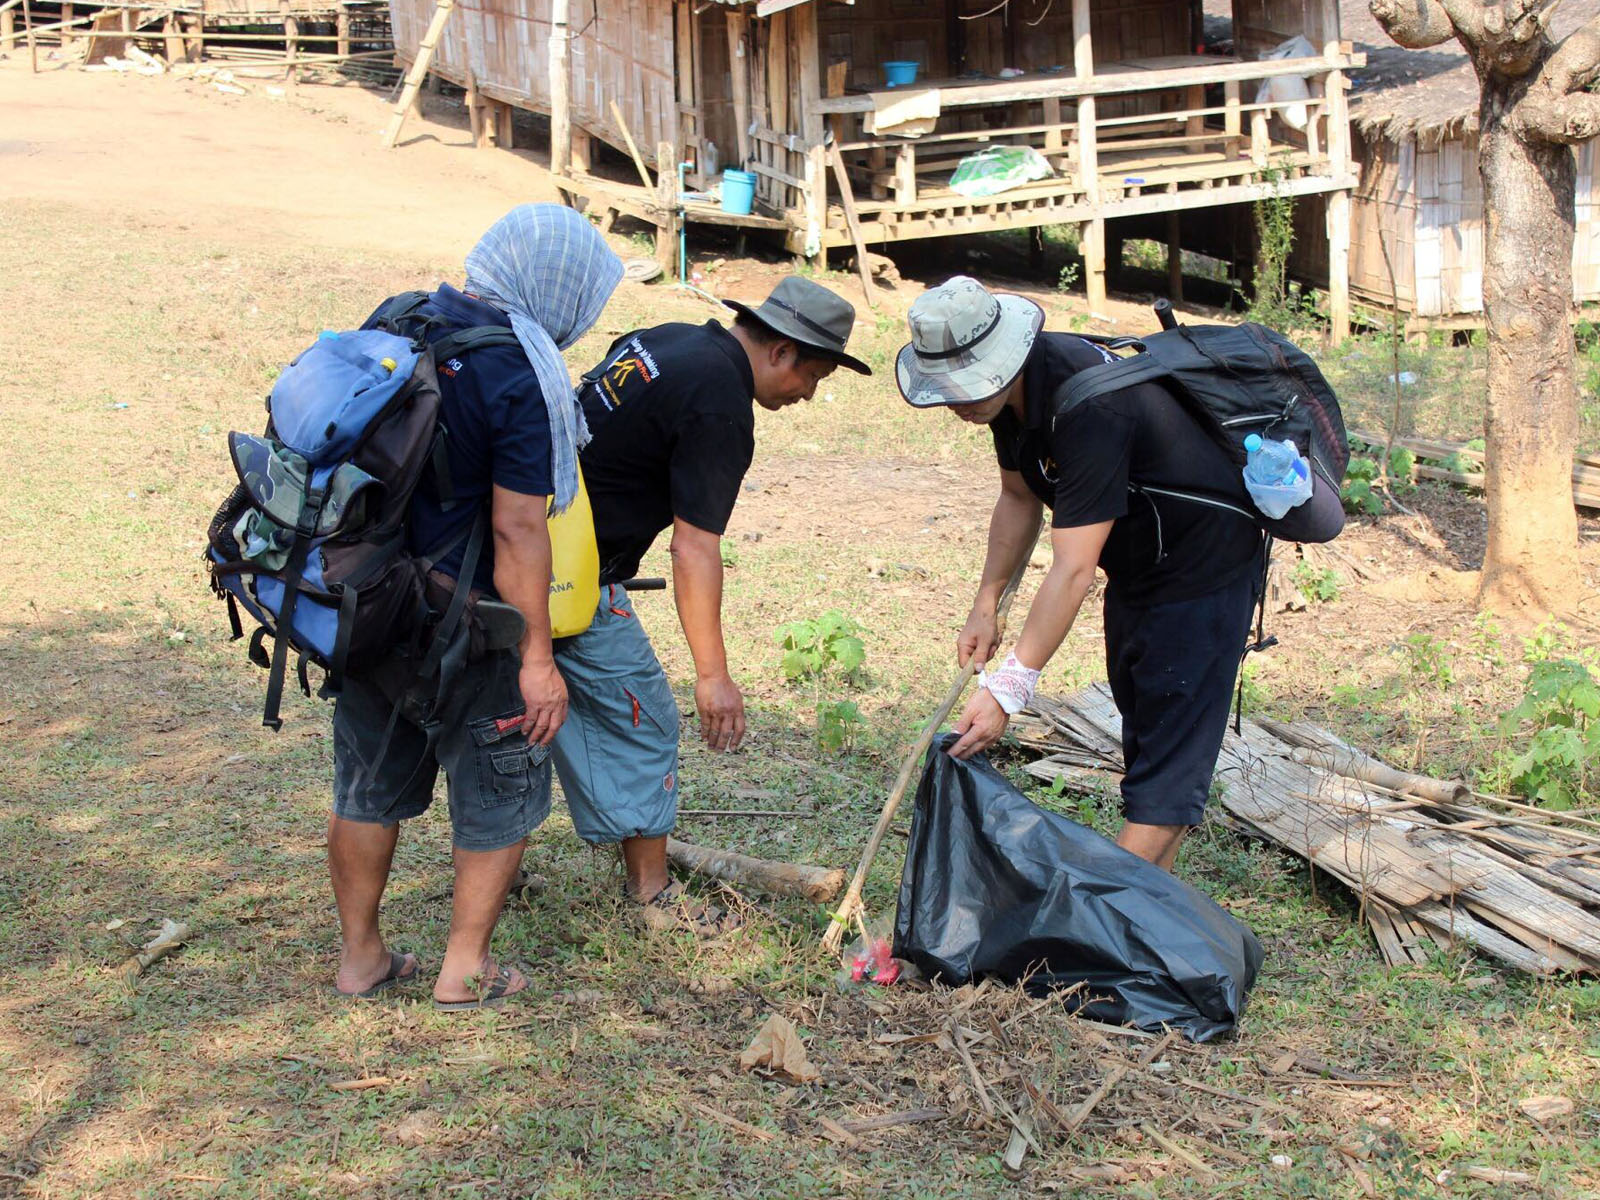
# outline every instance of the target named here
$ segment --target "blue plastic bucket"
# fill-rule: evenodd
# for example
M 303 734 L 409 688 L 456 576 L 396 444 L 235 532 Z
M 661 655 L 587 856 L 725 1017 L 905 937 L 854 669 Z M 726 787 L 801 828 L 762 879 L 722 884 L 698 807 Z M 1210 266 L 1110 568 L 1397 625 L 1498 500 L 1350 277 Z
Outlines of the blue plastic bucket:
M 911 84 L 915 81 L 919 64 L 915 61 L 889 61 L 881 64 L 884 70 L 887 87 L 892 87 Z
M 729 168 L 722 173 L 721 205 L 722 210 L 732 214 L 749 215 L 752 210 L 755 192 L 756 177 L 754 173 Z

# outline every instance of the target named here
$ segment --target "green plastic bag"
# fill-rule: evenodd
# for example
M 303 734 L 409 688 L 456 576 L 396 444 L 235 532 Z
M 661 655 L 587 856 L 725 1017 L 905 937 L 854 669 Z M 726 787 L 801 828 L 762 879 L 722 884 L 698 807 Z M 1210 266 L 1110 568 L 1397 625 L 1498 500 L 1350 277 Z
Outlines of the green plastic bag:
M 983 197 L 993 195 L 1034 180 L 1049 178 L 1055 173 L 1043 156 L 1029 146 L 996 146 L 967 156 L 960 161 L 950 180 L 952 190 L 969 197 Z

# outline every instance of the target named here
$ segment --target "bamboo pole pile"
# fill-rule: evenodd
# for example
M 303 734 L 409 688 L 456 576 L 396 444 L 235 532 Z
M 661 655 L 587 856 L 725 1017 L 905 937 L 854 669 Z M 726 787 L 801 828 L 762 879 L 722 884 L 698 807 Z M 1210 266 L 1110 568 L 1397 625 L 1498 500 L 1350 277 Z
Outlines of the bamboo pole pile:
M 1226 736 L 1215 774 L 1221 792 L 1216 814 L 1230 827 L 1298 854 L 1353 890 L 1388 962 L 1426 962 L 1429 941 L 1444 947 L 1462 944 L 1526 972 L 1600 973 L 1600 822 L 1475 794 L 1465 784 L 1398 771 L 1314 726 L 1250 719 Z M 1105 684 L 1098 684 L 1067 698 L 1041 697 L 1012 726 L 1024 745 L 1045 755 L 1027 768 L 1033 776 L 1079 789 L 1102 786 L 1121 771 L 1120 717 Z
M 1419 461 L 1413 466 L 1413 477 L 1447 482 L 1476 491 L 1483 491 L 1485 453 L 1466 444 L 1418 437 L 1396 437 L 1393 444 L 1411 451 Z M 1574 460 L 1572 476 L 1575 505 L 1600 511 L 1600 455 L 1579 455 Z M 1387 441 L 1384 437 L 1351 430 L 1351 437 L 1368 445 L 1380 454 Z

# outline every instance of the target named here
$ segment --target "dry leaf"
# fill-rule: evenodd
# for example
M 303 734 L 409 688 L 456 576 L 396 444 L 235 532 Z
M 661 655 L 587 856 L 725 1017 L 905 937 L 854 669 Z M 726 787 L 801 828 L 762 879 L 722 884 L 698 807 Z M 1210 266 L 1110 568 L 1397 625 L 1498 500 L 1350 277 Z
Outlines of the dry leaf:
M 811 1083 L 821 1080 L 821 1073 L 807 1058 L 805 1047 L 794 1025 L 780 1014 L 771 1014 L 740 1058 L 740 1066 L 747 1071 L 763 1068 L 782 1074 L 800 1083 Z
M 107 931 L 114 931 L 124 926 L 127 922 L 123 919 L 119 918 L 104 923 L 104 929 Z
M 1534 1121 L 1542 1123 L 1569 1115 L 1574 1111 L 1574 1102 L 1566 1097 L 1543 1095 L 1525 1097 L 1518 1103 L 1521 1110 Z

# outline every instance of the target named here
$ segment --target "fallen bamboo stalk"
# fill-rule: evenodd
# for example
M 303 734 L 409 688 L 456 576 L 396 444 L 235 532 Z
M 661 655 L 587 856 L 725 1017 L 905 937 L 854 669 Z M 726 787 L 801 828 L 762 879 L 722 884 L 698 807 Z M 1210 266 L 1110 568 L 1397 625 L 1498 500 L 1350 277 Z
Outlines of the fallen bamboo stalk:
M 189 925 L 164 918 L 160 932 L 142 947 L 140 951 L 127 959 L 117 969 L 119 974 L 129 980 L 135 979 L 156 962 L 174 952 L 184 944 L 190 933 Z
M 936 710 L 925 724 L 904 760 L 894 785 L 881 811 L 856 870 L 822 940 L 822 948 L 829 954 L 838 953 L 844 933 L 861 904 L 861 894 L 866 877 L 908 788 L 912 776 L 939 727 L 948 716 L 977 670 L 978 664 L 974 656 L 959 672 Z M 1028 565 L 1030 555 L 1025 551 L 1010 577 L 997 605 L 997 638 L 1003 638 L 1010 607 Z
M 1377 785 L 1396 792 L 1438 802 L 1458 803 L 1470 798 L 1471 789 L 1463 782 L 1442 780 L 1397 769 L 1357 750 L 1319 750 L 1299 747 L 1291 752 L 1292 759 L 1307 765 L 1317 766 L 1346 778 Z
M 828 869 L 809 865 L 770 861 L 736 852 L 697 845 L 670 838 L 667 847 L 669 860 L 680 869 L 732 883 L 754 887 L 773 895 L 802 897 L 816 903 L 827 903 L 837 896 L 846 878 L 842 868 Z
M 917 1109 L 871 1117 L 838 1122 L 847 1133 L 855 1135 L 911 1124 L 944 1119 L 948 1115 L 944 1110 L 934 1109 Z
M 618 105 L 614 99 L 610 103 L 611 111 L 621 133 L 646 192 L 654 191 L 655 186 L 651 181 L 641 154 Z

